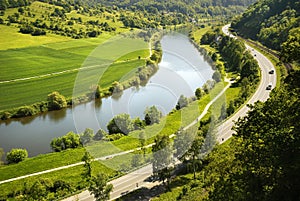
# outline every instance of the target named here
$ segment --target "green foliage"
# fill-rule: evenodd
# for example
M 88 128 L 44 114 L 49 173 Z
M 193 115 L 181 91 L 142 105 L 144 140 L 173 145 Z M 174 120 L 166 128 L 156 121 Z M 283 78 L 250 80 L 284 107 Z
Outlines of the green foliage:
M 133 124 L 134 130 L 139 130 L 144 129 L 146 125 L 145 126 L 145 122 L 138 117 L 132 120 Z
M 299 2 L 292 0 L 287 0 L 283 1 L 279 0 L 275 0 L 271 1 L 267 0 L 262 0 L 249 7 L 246 12 L 232 23 L 232 27 L 241 34 L 245 36 L 250 38 L 259 40 L 263 44 L 270 48 L 281 51 L 281 55 L 285 61 L 289 61 L 298 60 L 293 53 L 299 49 L 299 32 L 295 35 L 292 30 L 299 27 L 300 14 L 299 11 Z M 286 45 L 289 40 L 291 47 Z
M 67 103 L 65 97 L 57 92 L 52 92 L 52 93 L 48 95 L 47 99 L 48 103 L 48 106 L 49 110 L 58 110 L 66 107 L 67 105 Z
M 159 180 L 164 182 L 165 183 L 166 178 L 168 184 L 171 174 L 171 167 L 170 167 L 172 160 L 172 146 L 170 138 L 166 135 L 162 136 L 159 135 L 155 137 L 154 142 L 155 143 L 152 147 L 153 157 L 153 164 L 152 162 L 153 170 L 153 174 L 157 176 L 158 176 Z
M 147 107 L 144 113 L 145 115 L 145 121 L 146 125 L 153 125 L 151 124 L 159 123 L 162 116 L 162 112 L 155 107 L 156 106 L 150 106 L 152 107 Z
M 40 110 L 36 110 L 34 107 L 30 106 L 25 106 L 18 108 L 17 112 L 12 116 L 17 118 L 22 117 L 32 116 L 38 113 L 39 111 Z
M 18 163 L 24 160 L 28 157 L 28 153 L 26 149 L 10 149 L 12 150 L 7 153 L 6 159 L 8 162 L 9 163 Z
M 216 70 L 213 74 L 212 78 L 213 78 L 214 81 L 215 79 L 216 83 L 217 83 L 222 81 L 221 73 L 220 72 Z
M 201 88 L 197 88 L 195 92 L 195 96 L 196 96 L 199 101 L 203 95 L 204 97 L 204 92 Z
M 81 142 L 80 141 L 80 137 L 79 135 L 74 133 L 75 132 L 70 132 L 65 135 L 61 137 L 55 138 L 51 141 L 51 149 L 52 147 L 53 151 L 58 152 L 71 148 L 76 148 L 82 146 Z
M 183 108 L 188 106 L 189 103 L 188 98 L 183 95 L 182 94 L 179 98 L 178 103 L 177 101 L 176 109 L 179 110 Z
M 235 170 L 239 169 L 241 171 L 236 171 L 231 175 L 229 179 L 223 182 L 224 188 L 216 190 L 216 195 L 219 190 L 222 191 L 232 189 L 226 187 L 239 185 L 238 189 L 234 190 L 232 195 L 225 195 L 237 200 L 239 198 L 235 196 L 243 196 L 243 200 L 295 200 L 299 195 L 297 188 L 299 181 L 294 178 L 299 178 L 300 145 L 299 130 L 300 114 L 299 107 L 299 85 L 291 85 L 290 81 L 295 82 L 299 82 L 300 78 L 300 72 L 295 72 L 288 76 L 284 87 L 273 92 L 270 98 L 264 103 L 258 103 L 251 107 L 251 110 L 246 117 L 239 120 L 236 125 L 235 156 L 238 161 L 235 165 L 239 164 L 240 168 L 235 166 Z
M 110 1 L 100 0 L 99 2 L 103 4 L 103 5 L 116 6 L 123 9 L 129 9 L 136 12 L 139 11 L 144 11 L 160 18 L 159 13 L 168 13 L 170 16 L 170 13 L 180 13 L 173 18 L 169 19 L 163 15 L 160 21 L 161 24 L 176 24 L 182 21 L 182 17 L 180 14 L 188 16 L 192 16 L 197 14 L 201 14 L 201 16 L 215 16 L 225 14 L 230 14 L 234 11 L 238 11 L 240 6 L 246 6 L 250 4 L 256 2 L 252 0 L 239 1 L 233 0 L 218 0 L 214 1 L 210 0 L 194 0 L 196 1 L 171 0 L 167 2 L 163 1 L 144 1 L 146 0 L 138 1 L 120 1 L 114 0 Z
M 215 32 L 211 31 L 209 31 L 205 33 L 202 37 L 200 41 L 200 44 L 205 45 L 209 45 L 213 43 L 214 41 L 215 43 L 218 36 Z
M 102 201 L 109 200 L 110 196 L 110 192 L 112 191 L 113 187 L 113 185 L 111 184 L 107 184 L 108 181 L 107 176 L 101 173 L 94 177 L 92 179 L 89 188 L 89 190 L 94 196 L 97 201 Z
M 90 153 L 86 151 L 83 157 L 82 156 L 82 160 L 84 163 L 85 172 L 82 175 L 84 179 L 89 180 L 92 176 L 92 170 L 91 163 L 93 158 L 90 154 Z
M 84 132 L 81 134 L 80 135 L 80 141 L 82 145 L 84 145 L 92 141 L 92 140 L 94 136 L 94 131 L 92 129 L 88 128 L 86 128 Z
M 299 63 L 300 63 L 300 57 L 299 59 L 300 51 L 300 27 L 292 29 L 289 31 L 289 35 L 286 42 L 282 43 L 281 59 L 285 62 L 290 62 L 295 61 Z
M 132 121 L 129 115 L 130 114 L 120 114 L 118 115 L 117 115 L 110 120 L 107 126 L 107 128 L 109 132 L 109 134 L 114 134 L 121 133 L 126 135 L 131 131 L 134 129 Z
M 104 139 L 106 135 L 107 137 L 107 132 L 104 130 L 100 128 L 97 132 L 93 138 L 93 140 L 94 140 L 98 141 L 103 139 L 103 137 Z

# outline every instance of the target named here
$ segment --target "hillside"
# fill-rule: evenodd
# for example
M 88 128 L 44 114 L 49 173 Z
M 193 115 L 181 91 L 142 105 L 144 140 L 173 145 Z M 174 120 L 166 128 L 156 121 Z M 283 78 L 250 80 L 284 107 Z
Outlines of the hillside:
M 245 37 L 260 41 L 264 45 L 268 47 L 281 52 L 282 60 L 292 62 L 290 61 L 295 61 L 299 62 L 300 48 L 300 2 L 293 0 L 284 0 L 286 1 L 278 0 L 261 0 L 256 3 L 250 6 L 244 14 L 239 17 L 232 23 L 232 27 L 240 34 Z
M 109 1 L 105 0 L 98 0 L 101 4 L 111 6 L 116 6 L 123 9 L 136 10 L 144 10 L 150 13 L 158 14 L 159 13 L 170 12 L 174 12 L 181 13 L 193 17 L 198 14 L 202 16 L 211 17 L 221 15 L 227 16 L 242 12 L 246 6 L 247 6 L 257 1 L 255 0 L 242 0 L 238 1 L 234 0 L 192 0 L 194 1 L 188 0 L 164 0 L 156 1 L 152 0 L 148 1 L 144 0 L 126 0 L 122 1 L 114 0 Z

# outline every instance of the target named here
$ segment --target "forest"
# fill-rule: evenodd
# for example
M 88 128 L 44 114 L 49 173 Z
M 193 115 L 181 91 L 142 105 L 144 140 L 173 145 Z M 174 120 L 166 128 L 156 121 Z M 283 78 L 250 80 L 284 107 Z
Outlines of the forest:
M 270 48 L 281 52 L 281 60 L 289 62 L 295 61 L 299 62 L 300 48 L 300 1 L 288 0 L 283 1 L 281 0 L 262 0 L 250 6 L 245 13 L 240 16 L 232 22 L 232 26 L 240 35 L 259 41 L 264 45 Z

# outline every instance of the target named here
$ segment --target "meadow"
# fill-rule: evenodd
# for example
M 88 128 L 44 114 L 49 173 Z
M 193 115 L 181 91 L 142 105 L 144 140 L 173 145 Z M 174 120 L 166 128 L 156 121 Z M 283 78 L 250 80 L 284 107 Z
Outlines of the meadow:
M 136 39 L 123 39 L 109 40 L 110 35 L 105 35 L 95 39 L 88 39 L 72 40 L 47 44 L 38 46 L 27 47 L 14 49 L 0 50 L 0 69 L 2 73 L 0 75 L 0 110 L 5 110 L 46 100 L 47 95 L 54 91 L 58 91 L 66 97 L 72 96 L 74 85 L 78 72 L 85 71 L 84 75 L 90 75 L 85 80 L 96 80 L 100 79 L 99 83 L 102 88 L 109 87 L 114 81 L 118 81 L 125 75 L 138 67 L 145 65 L 145 58 L 149 55 L 148 44 L 142 40 Z M 25 80 L 20 80 L 12 82 L 2 82 L 23 78 L 32 78 Z M 89 90 L 89 87 L 82 90 L 85 91 Z M 140 55 L 141 59 L 137 59 Z

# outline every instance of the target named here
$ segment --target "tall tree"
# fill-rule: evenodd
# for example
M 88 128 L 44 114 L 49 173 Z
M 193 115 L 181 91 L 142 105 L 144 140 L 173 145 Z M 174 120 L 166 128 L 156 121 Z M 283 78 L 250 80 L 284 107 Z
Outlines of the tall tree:
M 167 180 L 167 184 L 169 183 L 170 175 L 171 177 L 171 172 L 172 168 L 170 167 L 172 162 L 172 148 L 171 141 L 169 137 L 170 136 L 163 135 L 165 136 L 161 136 L 157 135 L 154 141 L 154 143 L 155 143 L 152 148 L 153 156 L 153 163 L 152 163 L 154 175 L 158 176 L 159 180 L 164 182 L 163 183 L 165 184 L 165 180 Z
M 90 154 L 90 153 L 86 151 L 83 157 L 82 158 L 83 163 L 84 161 L 84 166 L 85 170 L 83 174 L 83 177 L 88 180 L 90 180 L 92 176 L 92 168 L 91 163 L 93 158 Z
M 93 194 L 96 200 L 97 201 L 102 201 L 109 200 L 110 196 L 110 192 L 112 191 L 113 187 L 113 185 L 111 184 L 107 184 L 108 180 L 107 176 L 102 173 L 101 173 L 96 176 L 97 177 L 92 177 L 91 183 L 89 187 L 89 190 L 91 194 Z
M 144 113 L 145 115 L 145 121 L 146 125 L 151 125 L 155 123 L 159 123 L 160 121 L 161 116 L 162 118 L 162 112 L 155 107 L 156 106 L 152 106 L 148 108 L 147 107 Z

